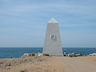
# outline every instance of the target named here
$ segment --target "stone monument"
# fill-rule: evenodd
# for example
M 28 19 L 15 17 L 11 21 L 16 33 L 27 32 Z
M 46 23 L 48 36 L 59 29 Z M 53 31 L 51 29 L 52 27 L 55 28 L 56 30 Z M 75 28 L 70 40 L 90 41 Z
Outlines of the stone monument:
M 62 48 L 62 46 L 60 36 L 58 22 L 53 18 L 48 22 L 47 29 L 45 39 L 43 51 L 43 53 L 53 55 L 63 55 Z

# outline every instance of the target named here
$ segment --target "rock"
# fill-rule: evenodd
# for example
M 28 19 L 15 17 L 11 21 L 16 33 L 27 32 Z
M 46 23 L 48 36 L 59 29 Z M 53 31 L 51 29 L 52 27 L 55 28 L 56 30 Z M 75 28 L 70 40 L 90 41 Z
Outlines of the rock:
M 35 56 L 35 53 L 32 53 L 31 56 Z
M 42 54 L 45 56 L 49 56 L 49 54 Z
M 31 54 L 29 53 L 25 53 L 24 56 L 31 56 Z
M 35 56 L 38 56 L 38 54 L 35 54 Z
M 72 54 L 68 54 L 68 57 L 76 57 L 75 53 L 70 53 Z
M 76 54 L 76 56 L 82 56 L 82 54 Z
M 23 58 L 31 56 L 49 56 L 49 54 L 37 53 L 26 53 L 21 57 Z
M 82 54 L 78 54 L 72 53 L 67 55 L 69 56 L 67 57 L 73 57 L 82 56 Z
M 89 56 L 96 56 L 96 53 L 91 53 L 93 54 L 89 54 Z
M 49 56 L 49 54 L 47 54 L 39 53 L 38 56 Z
M 31 56 L 33 55 L 29 53 L 25 53 L 22 57 L 22 58 L 30 56 Z
M 35 53 L 26 53 L 21 57 L 33 56 L 49 56 L 49 54 L 37 53 L 39 54 Z
M 43 56 L 43 53 L 39 53 L 38 56 Z
M 38 56 L 38 54 L 32 53 L 25 53 L 22 57 L 22 58 L 30 56 Z

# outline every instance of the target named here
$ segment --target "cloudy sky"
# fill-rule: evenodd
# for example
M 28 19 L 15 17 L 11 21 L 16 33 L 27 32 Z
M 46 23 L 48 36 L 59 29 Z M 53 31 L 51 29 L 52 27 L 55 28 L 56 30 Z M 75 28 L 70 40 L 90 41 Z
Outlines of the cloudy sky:
M 63 48 L 64 47 L 88 47 L 90 48 L 95 47 L 96 49 L 96 0 L 0 0 L 0 47 L 43 47 L 44 43 L 46 30 L 48 21 L 53 17 L 58 21 L 59 25 L 61 38 Z

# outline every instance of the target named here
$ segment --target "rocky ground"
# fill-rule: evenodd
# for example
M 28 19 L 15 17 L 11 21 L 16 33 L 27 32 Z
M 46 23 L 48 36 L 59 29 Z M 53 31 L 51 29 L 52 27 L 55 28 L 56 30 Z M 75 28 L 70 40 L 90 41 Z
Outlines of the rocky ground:
M 0 69 L 5 69 L 3 70 L 7 69 L 6 70 L 13 68 L 11 67 L 20 66 L 18 65 L 22 64 L 20 65 L 30 63 L 32 64 L 37 63 L 44 61 L 43 62 L 48 60 L 49 58 L 50 57 L 46 57 L 40 56 L 42 57 L 36 56 L 30 56 L 32 57 L 28 57 L 18 58 L 10 58 L 4 59 L 0 59 Z
M 28 57 L 14 58 L 0 59 L 0 72 L 70 72 L 67 68 L 67 67 L 62 64 L 62 62 L 57 59 L 53 56 L 26 56 Z
M 88 56 L 72 57 L 56 56 L 27 56 L 19 58 L 14 58 L 0 59 L 0 72 L 96 72 L 96 56 Z

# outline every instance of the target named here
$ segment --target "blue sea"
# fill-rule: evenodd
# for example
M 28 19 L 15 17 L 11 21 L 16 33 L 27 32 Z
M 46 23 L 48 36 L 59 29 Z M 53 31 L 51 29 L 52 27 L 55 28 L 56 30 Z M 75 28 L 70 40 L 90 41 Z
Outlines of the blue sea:
M 10 58 L 11 55 L 13 58 L 17 58 L 21 57 L 24 53 L 38 53 L 38 49 L 40 50 L 40 54 L 41 52 L 42 54 L 43 48 L 36 48 L 26 47 L 15 47 L 17 48 L 13 47 L 14 48 L 10 47 L 12 48 L 7 47 L 9 48 L 5 47 L 7 48 L 0 48 L 0 58 Z M 66 50 L 66 54 L 73 53 L 77 53 L 75 54 L 81 53 L 83 55 L 88 55 L 92 53 L 96 53 L 96 48 L 67 48 L 63 48 L 63 52 L 64 50 L 65 49 Z

